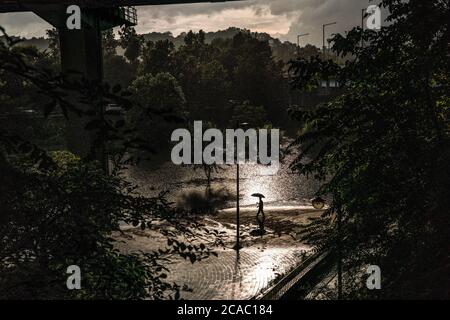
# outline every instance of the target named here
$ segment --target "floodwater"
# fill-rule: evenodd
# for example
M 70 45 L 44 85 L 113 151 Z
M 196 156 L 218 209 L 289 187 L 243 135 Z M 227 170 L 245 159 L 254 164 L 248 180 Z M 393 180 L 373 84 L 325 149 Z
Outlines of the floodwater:
M 309 199 L 313 198 L 320 185 L 317 181 L 305 177 L 291 171 L 289 167 L 293 157 L 286 159 L 282 162 L 278 171 L 274 171 L 272 167 L 256 164 L 241 164 L 239 181 L 240 185 L 240 202 L 241 206 L 253 205 L 257 202 L 257 198 L 251 197 L 252 193 L 262 193 L 265 197 L 264 202 L 273 206 L 298 206 L 309 204 Z M 129 168 L 125 173 L 128 179 L 139 186 L 139 191 L 143 194 L 149 196 L 156 196 L 162 191 L 170 191 L 167 195 L 168 200 L 175 202 L 185 193 L 194 190 L 205 191 L 207 182 L 206 177 L 202 169 L 195 170 L 190 166 L 178 166 L 169 161 L 159 163 L 142 163 L 138 166 Z M 223 189 L 229 192 L 231 197 L 224 207 L 234 207 L 236 199 L 236 165 L 228 165 L 213 173 L 211 188 L 216 189 Z
M 236 251 L 231 249 L 235 242 L 235 228 L 233 224 L 207 219 L 208 223 L 216 225 L 227 233 L 226 248 L 218 250 L 219 257 L 211 257 L 194 264 L 182 259 L 172 259 L 168 267 L 170 271 L 168 281 L 189 285 L 193 292 L 182 292 L 182 299 L 251 299 L 263 293 L 303 260 L 302 254 L 310 251 L 310 247 L 293 239 L 290 235 L 275 235 L 272 231 L 263 237 L 250 237 L 247 230 L 254 227 L 241 225 L 241 235 L 244 247 L 237 256 Z M 254 205 L 258 200 L 250 195 L 261 192 L 265 197 L 265 207 L 268 218 L 276 211 L 281 226 L 284 219 L 292 219 L 299 223 L 301 217 L 309 217 L 304 209 L 311 211 L 310 200 L 320 186 L 318 182 L 292 172 L 289 168 L 292 159 L 286 159 L 281 165 L 279 170 L 275 172 L 268 166 L 253 164 L 240 165 L 240 202 L 243 207 L 241 212 L 244 216 L 247 211 L 255 211 Z M 169 161 L 163 162 L 145 163 L 135 167 L 130 167 L 125 173 L 129 180 L 139 186 L 139 191 L 146 196 L 156 196 L 163 191 L 168 191 L 168 200 L 176 203 L 182 195 L 196 190 L 205 192 L 207 182 L 203 169 L 195 170 L 188 166 L 178 166 Z M 212 189 L 225 189 L 233 196 L 222 205 L 224 214 L 230 213 L 234 217 L 236 200 L 236 165 L 231 165 L 213 173 L 212 182 Z M 165 239 L 161 240 L 136 228 L 128 231 L 133 236 L 123 243 L 126 250 L 134 252 L 152 250 L 158 247 L 158 243 L 165 246 Z M 299 212 L 295 220 L 292 215 L 293 211 Z

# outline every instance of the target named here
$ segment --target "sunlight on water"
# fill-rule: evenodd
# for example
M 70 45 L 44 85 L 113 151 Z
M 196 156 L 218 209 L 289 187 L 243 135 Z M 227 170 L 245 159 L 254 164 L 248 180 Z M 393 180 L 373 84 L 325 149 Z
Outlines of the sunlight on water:
M 250 195 L 254 193 L 262 193 L 265 197 L 265 203 L 279 206 L 286 205 L 302 205 L 313 197 L 319 186 L 318 182 L 292 172 L 288 169 L 289 161 L 281 165 L 279 170 L 275 172 L 272 167 L 263 165 L 247 164 L 240 166 L 240 190 L 241 206 L 255 205 L 258 200 Z M 171 191 L 168 195 L 169 200 L 176 202 L 180 195 L 191 190 L 204 191 L 206 186 L 206 179 L 202 170 L 197 170 L 184 166 L 177 166 L 170 162 L 159 164 L 149 164 L 129 169 L 126 174 L 128 178 L 139 186 L 142 193 L 149 196 L 154 196 L 165 190 Z M 225 207 L 231 207 L 235 205 L 236 185 L 236 165 L 227 166 L 213 174 L 212 187 L 227 190 L 232 197 Z
M 277 189 L 274 184 L 263 181 L 265 179 L 260 179 L 265 176 L 262 174 L 255 174 L 251 176 L 255 178 L 248 178 L 241 182 L 241 189 L 245 191 L 243 195 L 241 191 L 241 195 L 243 198 L 243 203 L 248 203 L 257 202 L 257 198 L 251 196 L 251 194 L 256 193 L 262 193 L 265 197 L 264 202 L 270 202 L 278 200 L 278 195 Z M 264 172 L 264 168 L 256 168 L 255 172 L 256 171 Z

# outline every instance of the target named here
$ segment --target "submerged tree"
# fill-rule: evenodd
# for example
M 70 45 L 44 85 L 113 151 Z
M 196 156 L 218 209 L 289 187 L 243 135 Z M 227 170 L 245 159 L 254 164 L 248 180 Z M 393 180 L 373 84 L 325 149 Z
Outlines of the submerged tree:
M 344 36 L 336 35 L 333 40 L 333 51 L 342 57 L 351 57 L 343 67 L 318 58 L 300 59 L 292 63 L 291 68 L 295 75 L 294 84 L 296 88 L 309 89 L 316 87 L 319 79 L 337 78 L 345 93 L 313 110 L 293 110 L 293 115 L 306 123 L 308 129 L 296 140 L 302 153 L 291 166 L 301 174 L 311 174 L 326 181 L 318 194 L 332 194 L 334 201 L 322 218 L 312 223 L 307 230 L 306 238 L 322 249 L 335 251 L 340 243 L 344 272 L 344 298 L 449 298 L 450 288 L 450 246 L 450 77 L 450 32 L 449 25 L 450 7 L 448 1 L 428 1 L 414 0 L 406 1 L 384 0 L 380 3 L 390 12 L 388 25 L 377 31 L 353 29 Z M 382 276 L 382 290 L 369 291 L 366 287 L 365 271 L 368 265 L 380 265 Z M 341 213 L 341 233 L 338 232 L 337 210 Z

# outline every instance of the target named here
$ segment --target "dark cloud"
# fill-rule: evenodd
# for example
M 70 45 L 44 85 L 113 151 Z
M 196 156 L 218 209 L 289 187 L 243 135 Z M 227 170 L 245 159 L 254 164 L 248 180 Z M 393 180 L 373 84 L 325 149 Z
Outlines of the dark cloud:
M 322 24 L 333 21 L 337 21 L 338 25 L 330 27 L 327 31 L 330 33 L 343 32 L 361 23 L 361 9 L 369 6 L 369 0 L 248 0 L 232 2 L 155 6 L 139 7 L 139 25 L 137 29 L 141 32 L 162 31 L 171 31 L 177 34 L 191 29 L 196 30 L 203 29 L 207 31 L 212 31 L 233 26 L 248 28 L 256 31 L 267 32 L 286 40 L 295 41 L 298 33 L 310 33 L 310 36 L 302 41 L 320 45 L 322 41 Z M 11 33 L 25 36 L 42 35 L 50 26 L 32 14 L 0 14 L 0 25 L 4 26 Z

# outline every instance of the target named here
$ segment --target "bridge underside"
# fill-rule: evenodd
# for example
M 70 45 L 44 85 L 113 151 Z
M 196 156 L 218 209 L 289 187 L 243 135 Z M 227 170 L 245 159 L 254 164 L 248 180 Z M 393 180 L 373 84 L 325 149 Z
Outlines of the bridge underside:
M 0 0 L 0 13 L 29 11 L 33 12 L 59 30 L 60 35 L 62 64 L 62 71 L 76 71 L 81 73 L 90 79 L 98 80 L 102 78 L 101 65 L 102 64 L 101 31 L 105 30 L 121 25 L 125 25 L 132 26 L 137 24 L 136 11 L 133 6 L 196 3 L 236 1 L 239 0 Z M 81 30 L 68 30 L 66 27 L 66 20 L 68 16 L 65 9 L 70 5 L 79 5 L 82 9 L 82 26 Z
M 239 0 L 22 0 L 0 0 L 0 13 L 13 12 L 19 12 L 30 11 L 30 5 L 37 5 L 49 7 L 54 6 L 61 6 L 78 5 L 83 8 L 103 8 L 123 6 L 134 6 L 157 5 L 179 4 L 196 3 L 208 3 L 232 1 L 241 1 Z

